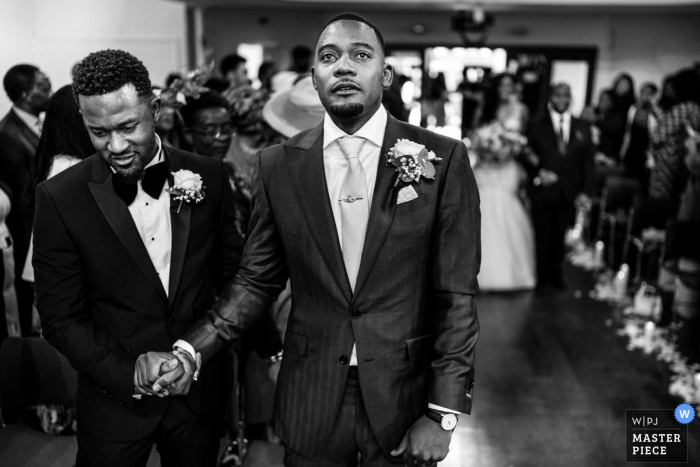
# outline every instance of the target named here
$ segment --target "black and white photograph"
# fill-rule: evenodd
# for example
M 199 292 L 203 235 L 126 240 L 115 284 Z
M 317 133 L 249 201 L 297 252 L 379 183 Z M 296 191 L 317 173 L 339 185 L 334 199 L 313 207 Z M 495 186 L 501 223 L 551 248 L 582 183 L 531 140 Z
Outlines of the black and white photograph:
M 700 465 L 700 0 L 0 0 L 0 467 L 590 467 Z

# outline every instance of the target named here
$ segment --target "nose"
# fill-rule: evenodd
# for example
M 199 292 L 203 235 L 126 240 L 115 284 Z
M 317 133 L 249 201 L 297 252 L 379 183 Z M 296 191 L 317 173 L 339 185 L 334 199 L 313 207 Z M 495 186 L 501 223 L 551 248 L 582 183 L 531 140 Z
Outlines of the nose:
M 108 150 L 114 154 L 120 154 L 124 152 L 128 149 L 129 145 L 128 141 L 118 132 L 113 132 L 110 136 L 107 147 Z
M 339 76 L 351 74 L 349 75 L 355 75 L 356 72 L 352 62 L 347 55 L 342 55 L 336 63 L 336 67 L 333 75 Z

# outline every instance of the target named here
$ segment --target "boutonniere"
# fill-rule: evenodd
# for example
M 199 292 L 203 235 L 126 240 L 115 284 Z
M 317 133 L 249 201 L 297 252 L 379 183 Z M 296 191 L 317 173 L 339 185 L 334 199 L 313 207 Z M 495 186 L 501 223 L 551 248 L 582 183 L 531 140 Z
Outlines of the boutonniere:
M 198 203 L 203 200 L 205 196 L 204 192 L 205 186 L 204 186 L 200 175 L 188 170 L 181 170 L 172 173 L 174 180 L 174 186 L 165 190 L 170 194 L 174 196 L 174 199 L 180 201 L 177 212 L 179 214 L 183 201 L 187 203 Z
M 417 182 L 421 176 L 430 179 L 434 179 L 436 171 L 431 161 L 441 161 L 441 158 L 436 157 L 435 153 L 426 149 L 425 146 L 405 139 L 399 139 L 394 147 L 391 148 L 387 155 L 387 163 L 395 166 L 398 174 L 397 180 L 394 185 L 396 187 L 401 180 L 407 183 Z

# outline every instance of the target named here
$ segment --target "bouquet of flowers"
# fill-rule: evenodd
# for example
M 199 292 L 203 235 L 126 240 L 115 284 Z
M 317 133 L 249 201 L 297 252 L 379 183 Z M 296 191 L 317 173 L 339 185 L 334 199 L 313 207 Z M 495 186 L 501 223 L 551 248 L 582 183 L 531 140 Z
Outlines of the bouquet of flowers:
M 162 99 L 163 105 L 178 108 L 187 103 L 187 98 L 198 99 L 202 93 L 209 91 L 209 89 L 203 85 L 209 79 L 213 66 L 213 61 L 206 69 L 202 70 L 197 69 L 189 71 L 184 78 L 179 78 L 172 82 L 168 88 L 154 90 L 154 93 Z
M 473 135 L 468 145 L 474 151 L 480 163 L 502 164 L 514 159 L 522 153 L 527 144 L 527 138 L 518 132 L 507 129 L 501 122 L 495 122 L 478 128 Z

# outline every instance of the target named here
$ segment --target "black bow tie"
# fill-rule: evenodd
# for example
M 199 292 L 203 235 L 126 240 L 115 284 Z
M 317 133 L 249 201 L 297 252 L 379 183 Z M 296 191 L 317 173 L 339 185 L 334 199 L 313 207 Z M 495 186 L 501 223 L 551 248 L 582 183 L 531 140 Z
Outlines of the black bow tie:
M 169 172 L 167 164 L 163 162 L 150 167 L 145 170 L 144 177 L 142 181 L 142 187 L 145 192 L 153 198 L 158 199 L 162 191 Z M 137 184 L 130 184 L 123 181 L 114 174 L 112 178 L 115 193 L 125 202 L 127 206 L 131 205 L 135 200 L 137 193 Z

